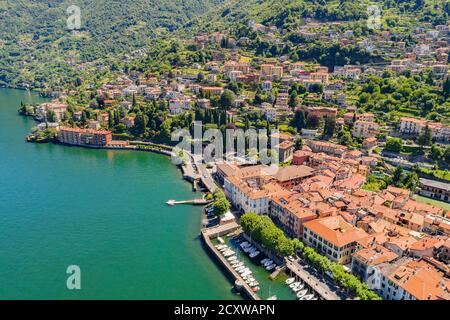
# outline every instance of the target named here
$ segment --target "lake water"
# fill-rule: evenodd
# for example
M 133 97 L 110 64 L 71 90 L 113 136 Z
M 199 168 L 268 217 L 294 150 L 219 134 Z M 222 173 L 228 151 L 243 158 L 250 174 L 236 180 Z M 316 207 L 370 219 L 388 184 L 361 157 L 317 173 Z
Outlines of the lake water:
M 34 125 L 34 121 L 16 114 L 21 102 L 38 102 L 43 100 L 27 91 L 0 89 L 0 299 L 239 299 L 231 291 L 232 285 L 203 249 L 199 239 L 200 209 L 188 206 L 167 207 L 164 203 L 170 199 L 184 200 L 200 196 L 191 192 L 191 185 L 181 180 L 181 174 L 166 157 L 149 153 L 87 149 L 46 144 L 25 143 L 25 137 Z M 66 288 L 66 268 L 72 264 L 81 267 L 81 291 L 71 291 Z

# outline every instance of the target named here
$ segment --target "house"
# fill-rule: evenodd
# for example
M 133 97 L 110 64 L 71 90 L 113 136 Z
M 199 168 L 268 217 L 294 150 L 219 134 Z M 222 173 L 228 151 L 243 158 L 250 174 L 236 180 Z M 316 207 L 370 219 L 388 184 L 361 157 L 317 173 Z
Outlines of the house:
M 443 201 L 450 203 L 450 183 L 446 183 L 433 180 L 425 179 L 421 178 L 419 181 L 419 194 L 427 197 Z
M 341 157 L 346 153 L 348 149 L 346 146 L 338 145 L 333 143 L 321 141 L 317 141 L 309 140 L 307 143 L 313 152 L 317 153 L 321 153 L 321 152 L 332 155 L 336 156 Z
M 286 195 L 275 195 L 272 199 L 270 206 L 270 211 L 269 215 L 277 225 L 279 225 L 290 237 L 301 238 L 303 233 L 303 227 L 304 223 L 315 219 L 319 216 L 311 210 L 305 207 L 304 199 L 301 198 L 299 194 L 294 192 Z
M 292 160 L 293 156 L 294 148 L 294 143 L 291 141 L 284 141 L 277 145 L 276 148 L 278 150 L 279 160 L 282 163 L 288 162 L 288 161 Z
M 280 186 L 286 189 L 290 190 L 299 184 L 304 180 L 309 177 L 313 176 L 316 170 L 307 166 L 301 165 L 297 166 L 289 166 L 278 169 L 276 174 L 273 176 Z
M 381 273 L 378 267 L 382 264 L 386 263 L 390 263 L 395 260 L 399 258 L 399 256 L 390 250 L 378 244 L 376 244 L 368 248 L 364 248 L 354 253 L 352 257 L 352 274 L 359 278 L 362 281 L 367 284 L 370 289 L 376 290 L 381 288 Z
M 305 244 L 314 248 L 319 253 L 324 255 L 333 261 L 342 264 L 347 264 L 351 262 L 352 256 L 356 249 L 357 241 L 368 236 L 363 230 L 348 223 L 340 216 L 332 216 L 307 222 L 304 225 L 303 240 Z
M 378 132 L 380 128 L 380 126 L 376 123 L 372 121 L 358 120 L 354 123 L 354 124 L 352 132 L 353 136 L 357 137 L 358 138 L 367 138 L 375 136 Z
M 429 263 L 423 260 L 416 261 L 408 258 L 402 259 L 392 264 L 385 264 L 381 269 L 381 287 L 377 292 L 384 300 L 450 300 L 450 281 L 437 269 Z
M 369 149 L 367 150 L 374 148 L 377 144 L 377 138 L 376 138 L 372 136 L 367 138 L 363 141 L 362 145 L 364 149 Z

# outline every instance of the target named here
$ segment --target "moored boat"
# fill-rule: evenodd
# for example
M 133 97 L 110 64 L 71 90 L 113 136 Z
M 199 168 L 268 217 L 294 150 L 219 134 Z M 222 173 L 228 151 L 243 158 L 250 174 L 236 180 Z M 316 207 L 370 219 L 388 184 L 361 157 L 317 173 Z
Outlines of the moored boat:
M 295 282 L 295 278 L 293 277 L 288 279 L 285 281 L 286 284 L 289 285 Z

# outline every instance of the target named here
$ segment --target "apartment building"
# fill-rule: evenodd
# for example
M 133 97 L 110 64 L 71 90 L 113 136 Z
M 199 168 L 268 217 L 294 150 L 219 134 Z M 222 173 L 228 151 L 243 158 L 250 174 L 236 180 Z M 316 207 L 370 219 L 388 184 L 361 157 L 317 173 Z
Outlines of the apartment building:
M 277 225 L 281 227 L 290 237 L 301 238 L 303 233 L 303 224 L 309 221 L 314 220 L 319 216 L 314 211 L 306 207 L 307 200 L 302 198 L 300 194 L 295 192 L 285 195 L 277 195 L 273 197 L 270 206 L 269 215 Z
M 64 127 L 59 130 L 58 135 L 58 142 L 66 144 L 75 145 L 94 146 L 99 147 L 108 145 L 112 140 L 112 135 L 111 131 L 104 131 L 91 129 L 87 129 L 73 128 Z
M 357 245 L 357 241 L 368 236 L 366 232 L 348 223 L 340 216 L 333 216 L 306 222 L 304 225 L 303 240 L 305 244 L 314 248 L 317 252 L 326 256 L 330 259 L 340 264 L 347 264 L 351 262 L 352 254 L 356 251 Z
M 367 138 L 375 136 L 379 131 L 380 126 L 376 123 L 372 121 L 358 120 L 354 123 L 354 126 L 352 132 L 353 136 L 357 137 L 358 138 Z

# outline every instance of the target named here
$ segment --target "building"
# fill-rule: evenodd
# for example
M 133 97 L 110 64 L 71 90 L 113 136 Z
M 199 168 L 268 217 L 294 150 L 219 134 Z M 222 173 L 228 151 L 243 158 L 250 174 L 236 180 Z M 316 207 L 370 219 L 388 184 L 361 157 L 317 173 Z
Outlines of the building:
M 271 198 L 276 194 L 282 193 L 284 189 L 281 188 L 276 182 L 272 181 L 272 177 L 266 172 L 266 167 L 262 166 L 256 166 L 256 167 L 236 172 L 232 175 L 229 175 L 224 178 L 224 191 L 226 196 L 234 206 L 243 212 L 253 212 L 259 214 L 268 214 Z
M 385 264 L 381 269 L 381 287 L 377 292 L 384 300 L 450 300 L 450 281 L 437 269 L 432 265 L 423 260 L 416 261 L 411 259 L 402 259 L 397 262 L 392 264 Z
M 370 289 L 375 290 L 381 288 L 381 273 L 378 265 L 385 263 L 389 263 L 399 258 L 399 256 L 390 250 L 380 245 L 376 244 L 368 248 L 364 248 L 360 250 L 353 254 L 352 261 L 352 274 L 358 277 L 362 281 L 367 284 Z
M 425 179 L 421 178 L 419 186 L 419 194 L 427 197 L 450 203 L 450 183 L 439 182 L 439 181 Z
M 294 151 L 294 143 L 291 141 L 283 141 L 276 147 L 278 151 L 279 155 L 279 161 L 282 163 L 288 162 L 288 161 L 292 160 Z
M 311 210 L 305 207 L 304 199 L 302 199 L 298 193 L 292 193 L 287 195 L 273 196 L 270 206 L 270 216 L 276 224 L 282 228 L 290 237 L 301 238 L 303 233 L 303 226 L 306 222 L 317 219 L 318 215 Z
M 59 122 L 63 119 L 65 111 L 67 110 L 68 106 L 68 105 L 64 103 L 60 103 L 58 100 L 54 100 L 53 102 L 47 103 L 42 104 L 36 107 L 36 114 L 40 119 L 45 120 L 47 119 L 47 112 L 50 110 L 54 112 L 56 118 L 55 120 Z
M 319 253 L 324 255 L 333 261 L 342 264 L 347 264 L 351 262 L 352 254 L 356 251 L 357 245 L 357 241 L 368 236 L 366 232 L 348 223 L 340 216 L 332 216 L 307 222 L 304 225 L 303 240 L 305 244 L 314 248 Z
M 112 140 L 112 131 L 104 131 L 91 129 L 87 129 L 73 128 L 64 127 L 59 130 L 58 135 L 58 141 L 65 144 L 89 146 L 100 147 L 108 145 Z
M 432 122 L 420 119 L 407 117 L 400 118 L 400 124 L 399 129 L 400 133 L 407 135 L 413 136 L 417 136 L 422 135 L 427 125 L 430 128 L 432 137 L 434 140 L 444 142 L 450 142 L 450 126 L 447 126 L 440 123 Z
M 336 156 L 341 157 L 346 153 L 348 149 L 346 146 L 338 145 L 333 143 L 321 141 L 317 141 L 309 140 L 307 143 L 311 150 L 316 153 L 320 153 L 322 152 L 327 154 Z
M 375 136 L 378 132 L 380 128 L 378 124 L 372 121 L 358 120 L 354 123 L 354 126 L 352 132 L 353 136 L 357 137 L 358 138 L 367 138 Z
M 277 181 L 279 185 L 286 189 L 290 190 L 299 184 L 304 180 L 309 177 L 313 176 L 316 170 L 307 166 L 300 165 L 298 166 L 290 166 L 279 168 L 274 176 L 275 180 Z

